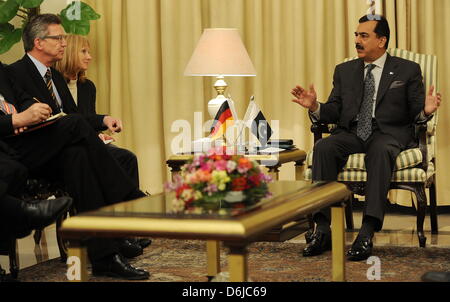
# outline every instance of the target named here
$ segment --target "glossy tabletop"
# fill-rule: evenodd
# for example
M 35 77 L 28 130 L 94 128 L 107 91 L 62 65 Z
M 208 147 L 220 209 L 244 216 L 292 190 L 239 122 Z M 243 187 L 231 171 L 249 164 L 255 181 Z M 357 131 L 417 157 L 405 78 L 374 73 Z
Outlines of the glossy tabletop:
M 187 212 L 177 213 L 172 210 L 173 193 L 164 193 L 135 200 L 108 206 L 92 212 L 83 213 L 65 220 L 60 231 L 66 239 L 79 239 L 91 237 L 146 236 L 187 239 L 204 239 L 209 240 L 236 241 L 249 240 L 277 226 L 313 212 L 317 210 L 348 198 L 350 193 L 345 185 L 334 182 L 330 183 L 318 183 L 312 184 L 302 181 L 278 181 L 268 185 L 273 197 L 261 200 L 258 204 L 248 207 L 224 208 L 213 210 L 195 209 Z

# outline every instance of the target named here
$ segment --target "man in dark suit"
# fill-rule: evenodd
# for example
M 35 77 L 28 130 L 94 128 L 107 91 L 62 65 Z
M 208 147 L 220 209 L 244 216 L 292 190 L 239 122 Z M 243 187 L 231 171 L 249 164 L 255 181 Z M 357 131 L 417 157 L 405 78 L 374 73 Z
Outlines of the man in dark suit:
M 338 128 L 327 138 L 320 140 L 314 147 L 312 181 L 336 181 L 339 172 L 345 164 L 350 154 L 357 153 L 366 153 L 365 161 L 367 173 L 366 198 L 363 221 L 359 234 L 347 254 L 350 260 L 358 261 L 365 259 L 371 255 L 373 245 L 372 240 L 375 231 L 381 230 L 384 218 L 385 206 L 396 157 L 401 151 L 416 144 L 413 125 L 415 121 L 429 119 L 439 106 L 441 99 L 440 93 L 433 97 L 434 87 L 425 95 L 420 66 L 414 62 L 391 56 L 386 52 L 390 36 L 388 21 L 382 16 L 364 16 L 359 21 L 359 25 L 355 33 L 355 43 L 359 59 L 338 65 L 335 70 L 332 91 L 327 103 L 318 103 L 314 85 L 310 86 L 309 91 L 298 86 L 291 91 L 295 98 L 293 101 L 308 109 L 312 119 L 320 122 L 337 124 Z M 330 223 L 330 210 L 326 209 L 313 215 L 317 226 L 312 240 L 303 251 L 303 256 L 315 256 L 331 248 Z
M 14 104 L 27 102 L 31 99 L 7 78 L 3 65 L 0 64 L 0 93 L 4 99 L 2 103 L 10 112 L 0 120 L 10 121 L 1 124 L 2 140 L 10 155 L 14 155 L 14 159 L 24 165 L 32 175 L 42 176 L 63 181 L 68 192 L 73 198 L 75 207 L 78 212 L 94 210 L 107 205 L 138 198 L 145 196 L 133 183 L 109 153 L 92 128 L 80 115 L 69 115 L 61 118 L 54 123 L 37 130 L 25 132 L 27 127 L 47 119 L 53 111 L 49 105 L 41 103 L 35 103 L 26 110 L 19 113 L 14 112 Z M 88 242 L 88 254 L 92 264 L 93 274 L 98 275 L 108 275 L 128 279 L 148 279 L 148 272 L 132 267 L 121 255 L 121 240 L 94 238 Z
M 69 208 L 72 202 L 71 198 L 67 197 L 63 197 L 52 200 L 39 200 L 27 201 L 17 198 L 20 196 L 21 190 L 27 178 L 27 171 L 25 167 L 18 162 L 11 158 L 11 156 L 5 152 L 4 144 L 0 141 L 0 248 L 2 241 L 11 238 L 22 238 L 29 235 L 32 230 L 44 228 L 52 223 Z M 2 115 L 0 115 L 0 123 L 6 117 Z
M 71 198 L 62 198 L 52 201 L 47 200 L 27 202 L 18 198 L 21 194 L 24 188 L 28 174 L 26 167 L 17 161 L 17 153 L 1 139 L 5 137 L 23 131 L 24 127 L 40 121 L 49 114 L 44 105 L 37 105 L 19 114 L 12 114 L 13 106 L 8 106 L 5 99 L 10 99 L 14 100 L 13 92 L 8 83 L 3 70 L 3 66 L 0 62 L 0 238 L 12 237 L 13 238 L 21 238 L 26 236 L 34 229 L 41 229 L 55 221 L 58 216 L 71 205 Z M 23 92 L 17 92 L 18 96 L 22 98 L 26 97 Z
M 24 29 L 23 40 L 26 53 L 22 59 L 12 64 L 7 67 L 8 71 L 14 80 L 25 92 L 40 101 L 49 105 L 52 109 L 53 113 L 63 112 L 67 114 L 80 113 L 63 76 L 53 67 L 55 63 L 63 58 L 64 52 L 67 45 L 65 38 L 65 34 L 60 19 L 56 15 L 48 14 L 39 15 L 30 20 Z M 127 150 L 111 146 L 108 150 L 132 179 L 139 187 L 138 165 L 136 156 Z M 97 114 L 93 111 L 83 114 L 95 131 L 102 131 L 108 129 L 114 133 L 122 132 L 123 126 L 121 120 L 110 116 Z M 18 105 L 20 110 L 24 110 L 37 101 L 32 99 Z

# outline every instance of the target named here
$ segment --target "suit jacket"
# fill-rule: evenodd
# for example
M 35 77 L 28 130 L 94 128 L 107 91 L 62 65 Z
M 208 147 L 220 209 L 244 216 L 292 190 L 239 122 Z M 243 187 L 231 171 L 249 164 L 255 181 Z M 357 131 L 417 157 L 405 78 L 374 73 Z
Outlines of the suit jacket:
M 91 115 L 96 114 L 96 87 L 94 83 L 87 79 L 83 82 L 77 81 L 77 90 L 78 98 L 77 109 L 79 114 L 86 115 Z
M 30 97 L 14 83 L 10 81 L 8 77 L 4 67 L 0 61 L 0 94 L 4 97 L 6 101 L 12 104 L 17 108 L 17 103 L 29 101 L 33 99 Z M 5 115 L 0 109 L 0 152 L 11 155 L 16 153 L 5 143 L 1 139 L 5 137 L 13 134 L 12 115 Z
M 87 79 L 83 82 L 77 81 L 77 113 L 87 117 L 97 115 L 96 108 L 96 87 L 94 83 Z M 96 131 L 102 131 L 107 129 L 107 127 L 103 127 L 99 128 L 95 128 Z
M 22 89 L 30 95 L 51 106 L 54 113 L 58 113 L 60 111 L 53 102 L 50 93 L 47 88 L 45 83 L 38 70 L 27 54 L 22 59 L 8 66 L 7 69 L 10 75 L 20 87 Z M 62 103 L 64 112 L 68 114 L 77 113 L 78 110 L 65 80 L 63 76 L 55 69 L 51 67 L 53 82 L 60 96 Z M 104 115 L 95 115 L 84 116 L 94 129 L 104 129 L 103 122 Z M 21 111 L 25 110 L 32 105 L 36 101 L 29 100 L 18 104 Z
M 420 65 L 414 62 L 392 56 L 388 54 L 379 85 L 375 110 L 375 117 L 381 131 L 394 137 L 404 148 L 414 141 L 414 129 L 413 125 L 416 118 L 424 108 L 425 94 Z M 350 131 L 350 123 L 355 120 L 360 108 L 363 97 L 364 63 L 361 58 L 337 65 L 335 69 L 333 83 L 333 89 L 327 102 L 320 107 L 320 121 L 326 123 L 337 123 L 339 127 Z
M 5 99 L 5 100 L 14 105 L 20 100 L 24 102 L 31 98 L 8 79 L 4 66 L 0 61 L 0 93 Z M 0 109 L 0 158 L 10 158 L 15 156 L 16 152 L 4 142 L 1 139 L 7 136 L 13 134 L 12 115 L 6 115 Z M 0 200 L 5 195 L 8 187 L 8 184 L 2 180 L 0 180 Z

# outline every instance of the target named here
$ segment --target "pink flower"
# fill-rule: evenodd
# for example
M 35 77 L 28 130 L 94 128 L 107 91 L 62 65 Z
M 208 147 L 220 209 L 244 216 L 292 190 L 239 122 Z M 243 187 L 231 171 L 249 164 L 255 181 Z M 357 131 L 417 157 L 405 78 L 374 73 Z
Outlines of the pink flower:
M 269 183 L 273 181 L 273 179 L 270 175 L 262 173 L 260 173 L 259 176 L 261 181 L 267 183 Z
M 211 196 L 213 192 L 214 193 L 218 192 L 218 188 L 217 185 L 213 184 L 209 184 L 208 186 L 204 188 L 204 191 L 208 193 L 209 196 Z
M 213 167 L 214 165 L 212 161 L 209 161 L 201 163 L 200 169 L 204 171 L 209 171 L 210 173 L 213 169 Z
M 227 169 L 227 161 L 225 160 L 220 160 L 215 162 L 215 169 L 221 171 L 223 171 Z

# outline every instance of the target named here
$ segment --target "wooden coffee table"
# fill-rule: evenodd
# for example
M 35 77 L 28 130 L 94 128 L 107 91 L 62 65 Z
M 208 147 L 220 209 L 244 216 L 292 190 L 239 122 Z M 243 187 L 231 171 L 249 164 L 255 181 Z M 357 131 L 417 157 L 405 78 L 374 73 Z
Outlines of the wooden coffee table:
M 278 181 L 269 185 L 273 196 L 251 207 L 236 209 L 222 209 L 199 213 L 172 213 L 171 208 L 171 203 L 174 197 L 173 193 L 161 194 L 147 197 L 102 208 L 93 212 L 83 213 L 65 220 L 59 232 L 61 236 L 69 242 L 69 260 L 73 255 L 79 259 L 81 274 L 81 281 L 87 281 L 85 240 L 94 237 L 157 237 L 177 239 L 205 240 L 207 244 L 207 276 L 211 278 L 220 272 L 219 246 L 220 240 L 229 248 L 228 263 L 230 275 L 230 281 L 248 281 L 247 260 L 246 246 L 267 232 L 276 227 L 329 206 L 333 206 L 332 213 L 333 258 L 332 279 L 336 281 L 345 281 L 344 228 L 344 201 L 351 197 L 351 193 L 345 185 L 336 182 L 311 184 L 303 181 Z

